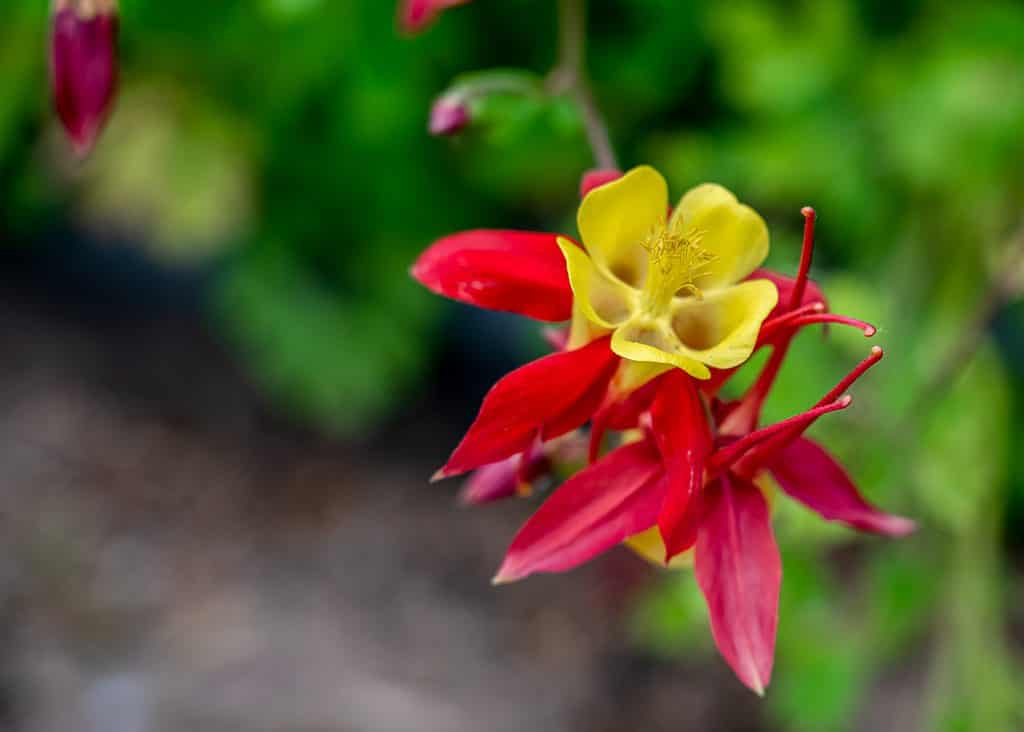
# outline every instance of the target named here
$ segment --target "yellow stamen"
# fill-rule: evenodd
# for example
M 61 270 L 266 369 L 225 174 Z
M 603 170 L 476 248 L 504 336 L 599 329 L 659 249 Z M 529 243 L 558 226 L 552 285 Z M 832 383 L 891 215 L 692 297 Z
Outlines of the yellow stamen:
M 650 233 L 640 244 L 648 254 L 649 264 L 647 278 L 644 286 L 646 310 L 653 315 L 660 314 L 666 311 L 674 296 L 686 292 L 700 300 L 704 295 L 694 282 L 709 264 L 715 260 L 716 256 L 702 247 L 701 242 L 705 232 L 695 229 L 680 231 L 660 226 Z

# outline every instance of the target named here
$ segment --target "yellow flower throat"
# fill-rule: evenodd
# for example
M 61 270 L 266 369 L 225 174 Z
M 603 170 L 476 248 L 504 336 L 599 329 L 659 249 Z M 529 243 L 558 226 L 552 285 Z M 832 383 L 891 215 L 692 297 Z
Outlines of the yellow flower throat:
M 689 294 L 698 299 L 703 299 L 703 293 L 695 283 L 697 278 L 708 265 L 715 260 L 716 256 L 703 248 L 701 242 L 705 232 L 695 229 L 684 231 L 662 226 L 654 230 L 640 243 L 648 255 L 648 269 L 645 283 L 643 308 L 650 315 L 656 317 L 667 313 L 673 298 L 677 295 Z

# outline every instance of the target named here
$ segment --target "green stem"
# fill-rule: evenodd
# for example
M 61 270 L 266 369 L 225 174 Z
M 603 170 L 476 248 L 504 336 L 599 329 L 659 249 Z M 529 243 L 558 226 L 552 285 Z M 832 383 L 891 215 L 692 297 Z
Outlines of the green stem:
M 559 24 L 559 63 L 551 77 L 552 91 L 565 93 L 574 101 L 580 113 L 589 144 L 598 167 L 606 169 L 618 168 L 616 156 L 610 138 L 607 125 L 594 99 L 586 71 L 585 54 L 585 41 L 586 23 L 585 0 L 559 0 L 558 8 Z

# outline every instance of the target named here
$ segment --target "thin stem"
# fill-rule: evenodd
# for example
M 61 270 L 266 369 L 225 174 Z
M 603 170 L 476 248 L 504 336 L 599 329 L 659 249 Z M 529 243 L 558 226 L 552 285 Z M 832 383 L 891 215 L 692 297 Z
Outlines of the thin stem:
M 590 147 L 599 168 L 614 169 L 618 167 L 617 161 L 606 123 L 594 99 L 587 74 L 585 58 L 585 31 L 586 27 L 585 0 L 559 0 L 558 8 L 559 26 L 559 62 L 550 79 L 552 91 L 567 94 L 578 107 Z

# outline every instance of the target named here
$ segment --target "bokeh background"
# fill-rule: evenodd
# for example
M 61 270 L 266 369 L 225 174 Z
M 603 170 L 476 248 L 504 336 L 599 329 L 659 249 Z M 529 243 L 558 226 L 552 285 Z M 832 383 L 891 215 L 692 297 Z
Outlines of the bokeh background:
M 495 377 L 544 349 L 534 324 L 444 302 L 421 291 L 406 274 L 418 251 L 443 233 L 482 225 L 572 232 L 578 177 L 591 163 L 576 113 L 564 99 L 506 99 L 460 139 L 434 140 L 425 133 L 430 100 L 463 71 L 512 66 L 546 74 L 555 59 L 555 10 L 550 0 L 481 0 L 449 12 L 423 36 L 401 38 L 391 0 L 125 0 L 122 4 L 123 90 L 115 113 L 94 155 L 76 165 L 49 112 L 46 82 L 46 1 L 7 0 L 0 35 L 0 727 L 13 730 L 385 732 L 695 730 L 922 730 L 1000 732 L 1024 729 L 1024 306 L 1015 304 L 1024 284 L 1024 7 L 1020 2 L 607 0 L 591 3 L 588 52 L 595 90 L 624 164 L 650 162 L 665 172 L 676 195 L 704 179 L 726 183 L 767 217 L 773 234 L 772 267 L 795 271 L 802 204 L 820 212 L 815 271 L 837 309 L 878 323 L 886 360 L 856 387 L 855 407 L 814 427 L 878 504 L 920 520 L 919 534 L 899 542 L 860 537 L 779 501 L 775 518 L 785 566 L 776 675 L 765 701 L 744 690 L 716 655 L 692 575 L 661 572 L 620 551 L 574 573 L 492 590 L 487 582 L 530 501 L 463 511 L 457 505 L 458 481 L 427 485 Z M 863 337 L 838 330 L 802 334 L 768 408 L 779 418 L 808 406 L 869 349 Z

